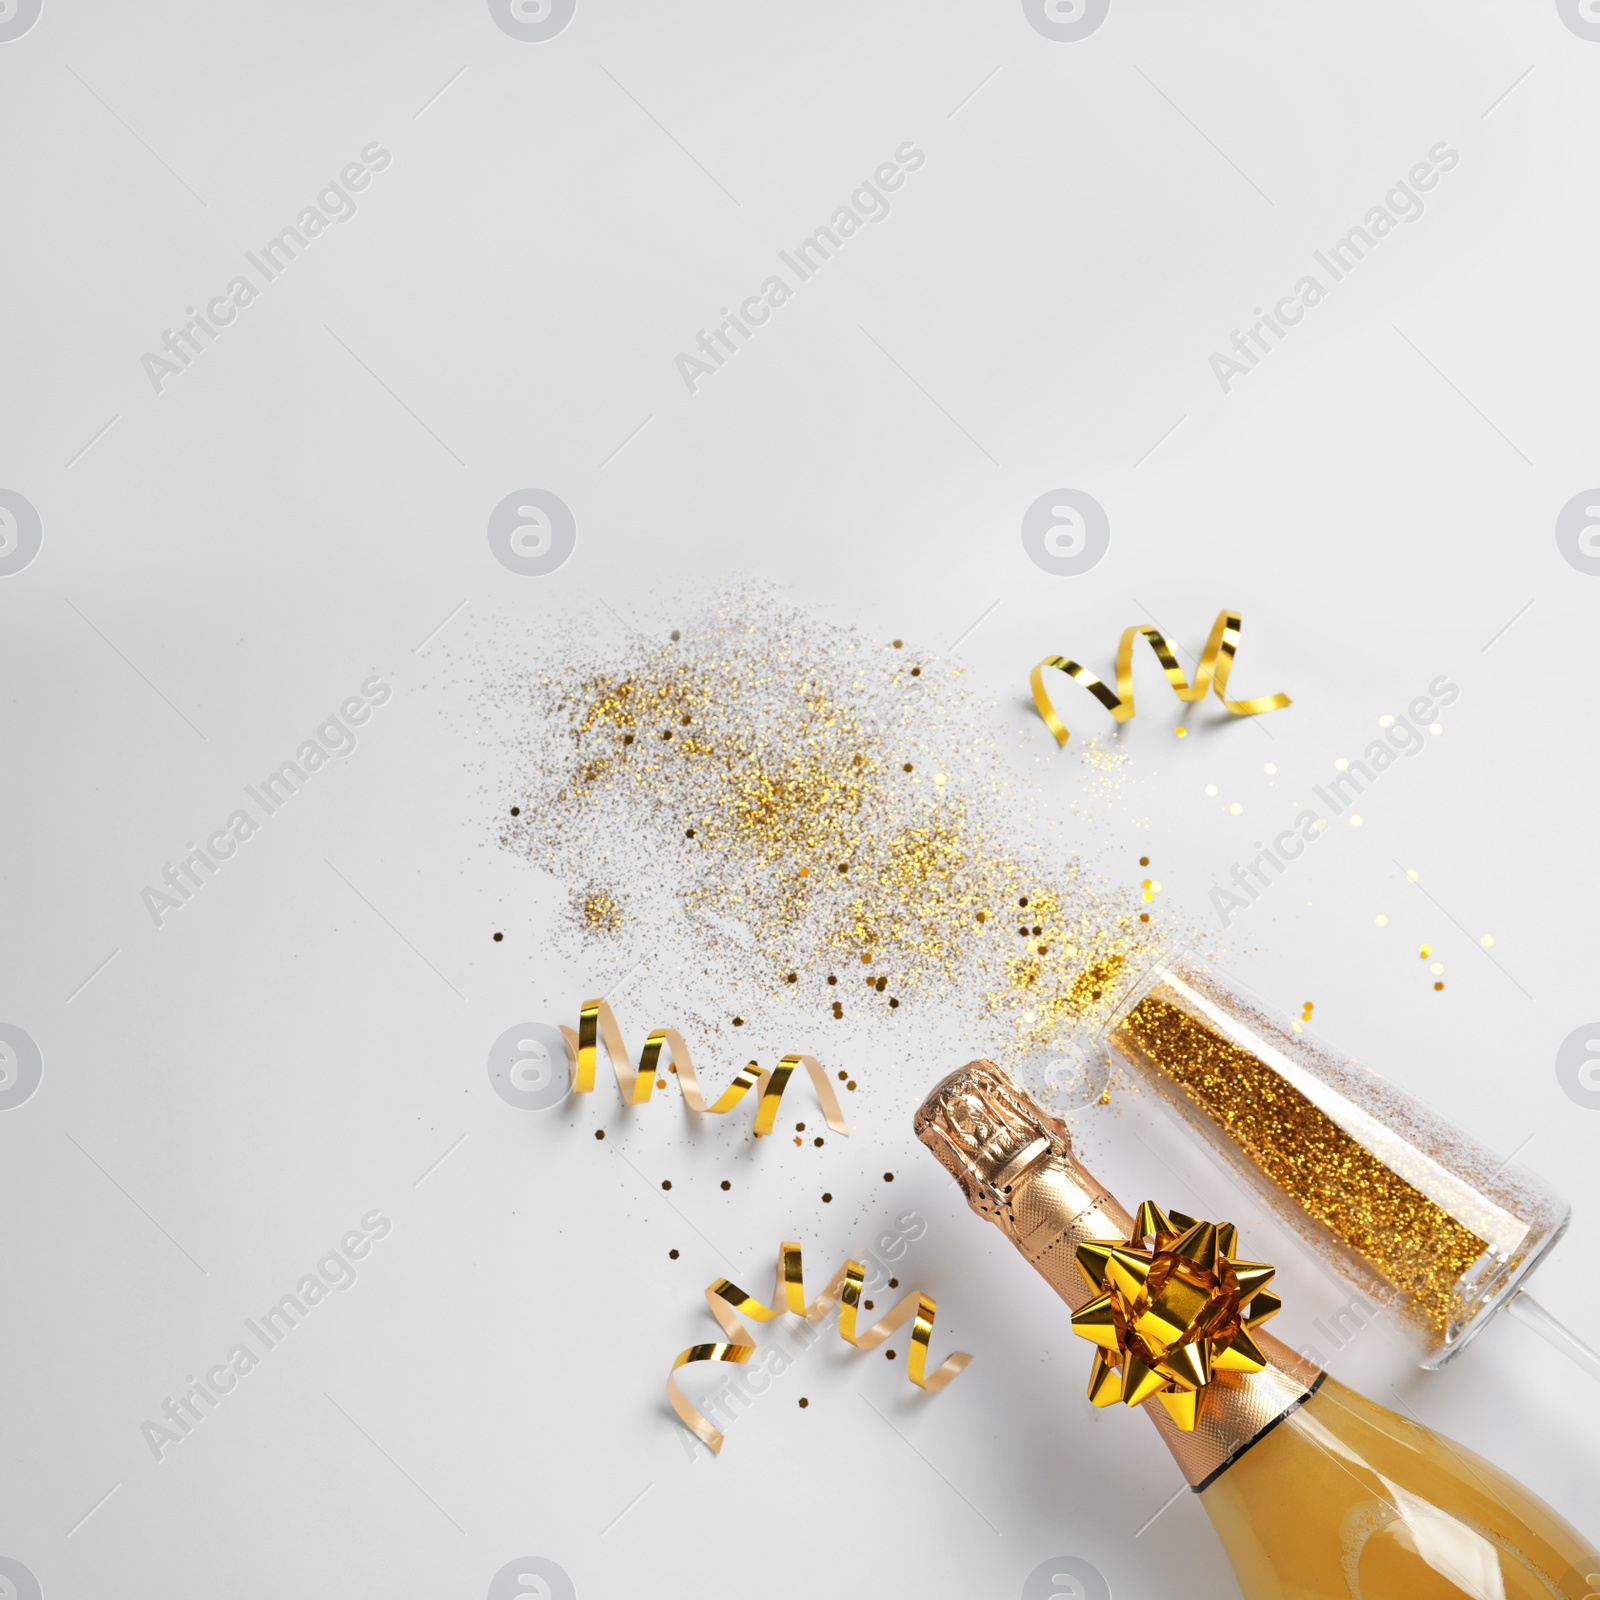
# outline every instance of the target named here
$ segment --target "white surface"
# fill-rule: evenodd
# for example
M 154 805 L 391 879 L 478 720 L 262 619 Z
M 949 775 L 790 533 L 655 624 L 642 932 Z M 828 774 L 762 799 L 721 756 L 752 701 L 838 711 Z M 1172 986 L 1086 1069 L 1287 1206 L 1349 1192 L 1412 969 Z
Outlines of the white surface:
M 1014 4 L 788 8 L 592 4 L 548 43 L 513 42 L 479 5 L 45 5 L 34 28 L 0 47 L 6 226 L 1 481 L 40 511 L 42 551 L 0 586 L 6 658 L 3 1020 L 28 1030 L 44 1054 L 39 1092 L 0 1118 L 1 1552 L 58 1595 L 478 1594 L 516 1556 L 558 1561 L 584 1596 L 703 1593 L 714 1570 L 773 1593 L 1012 1594 L 1052 1554 L 1092 1560 L 1118 1595 L 1158 1592 L 1184 1560 L 1210 1596 L 1236 1592 L 1200 1506 L 1185 1495 L 1139 1536 L 1178 1478 L 1143 1421 L 1085 1407 L 1086 1354 L 1041 1286 L 959 1202 L 909 1136 L 910 1108 L 963 1053 L 906 1064 L 829 1037 L 874 1084 L 817 1171 L 841 1187 L 894 1165 L 893 1205 L 927 1218 L 902 1275 L 940 1297 L 936 1351 L 973 1350 L 971 1371 L 927 1404 L 881 1358 L 821 1345 L 739 1421 L 721 1461 L 688 1460 L 660 1390 L 671 1353 L 712 1333 L 697 1291 L 721 1271 L 764 1292 L 778 1240 L 800 1227 L 816 1278 L 874 1234 L 857 1210 L 822 1220 L 726 1131 L 695 1138 L 674 1100 L 625 1123 L 611 1098 L 544 1117 L 514 1112 L 487 1087 L 487 1045 L 520 1018 L 564 1021 L 606 979 L 545 931 L 561 893 L 492 847 L 487 807 L 501 775 L 461 731 L 466 690 L 440 663 L 497 616 L 537 637 L 559 613 L 664 632 L 663 600 L 737 567 L 870 630 L 946 647 L 998 600 L 958 653 L 1019 727 L 1027 666 L 1050 649 L 1109 665 L 1122 626 L 1155 619 L 1194 649 L 1222 604 L 1244 614 L 1237 692 L 1291 691 L 1292 710 L 1172 738 L 1178 708 L 1147 661 L 1124 804 L 1106 823 L 1129 858 L 1153 846 L 1166 894 L 1194 911 L 1266 825 L 1442 672 L 1462 686 L 1445 726 L 1235 925 L 1238 968 L 1333 1039 L 1572 1195 L 1577 1220 L 1535 1287 L 1552 1313 L 1596 1326 L 1600 1117 L 1559 1090 L 1556 1047 L 1594 1014 L 1593 627 L 1600 587 L 1557 553 L 1556 512 L 1595 480 L 1594 103 L 1600 55 L 1547 5 L 1299 8 L 1126 3 L 1082 43 L 1047 42 Z M 1424 1376 L 1379 1332 L 1330 1357 L 1334 1370 L 1498 1461 L 1590 1532 L 1600 1392 L 1506 1318 L 1450 1369 Z M 374 673 L 394 687 L 349 759 L 324 772 L 158 931 L 139 892 Z M 1443 139 L 1461 156 L 1426 204 L 1228 395 L 1207 357 Z M 394 1223 L 359 1272 L 158 1465 L 139 1428 L 374 1207 Z M 927 160 L 860 235 L 692 396 L 673 358 L 908 139 Z M 372 140 L 394 157 L 336 224 L 158 397 L 139 359 Z M 1221 1212 L 1235 1191 L 1167 1125 L 1133 1111 L 1099 1130 L 1097 1159 L 1130 1201 L 1190 1182 Z M 488 551 L 489 509 L 525 484 L 557 492 L 577 516 L 577 552 L 553 577 L 514 577 Z M 1023 554 L 1021 512 L 1059 485 L 1091 492 L 1111 516 L 1110 553 L 1084 577 L 1047 578 Z M 1282 1263 L 1295 1342 L 1346 1298 L 1281 1232 L 1236 1204 L 1251 1251 Z M 657 971 L 624 1022 L 634 1034 L 669 1014 L 673 974 Z M 1063 806 L 1083 774 L 1071 750 L 1040 770 Z M 636 1178 L 589 1136 L 603 1122 L 640 1168 Z M 709 1180 L 738 1158 L 751 1176 L 730 1201 Z M 1415 952 L 1427 940 L 1448 970 L 1436 995 Z M 1100 709 L 1062 693 L 1069 725 L 1099 727 Z M 680 1212 L 654 1187 L 669 1147 Z

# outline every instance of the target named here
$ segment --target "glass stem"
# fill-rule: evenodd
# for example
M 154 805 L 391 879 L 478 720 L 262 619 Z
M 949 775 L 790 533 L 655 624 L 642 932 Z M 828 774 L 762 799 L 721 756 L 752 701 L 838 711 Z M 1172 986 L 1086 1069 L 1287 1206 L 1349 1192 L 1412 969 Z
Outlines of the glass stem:
M 1581 1340 L 1524 1290 L 1520 1290 L 1506 1302 L 1506 1309 L 1518 1320 L 1534 1330 L 1592 1378 L 1600 1382 L 1600 1355 Z

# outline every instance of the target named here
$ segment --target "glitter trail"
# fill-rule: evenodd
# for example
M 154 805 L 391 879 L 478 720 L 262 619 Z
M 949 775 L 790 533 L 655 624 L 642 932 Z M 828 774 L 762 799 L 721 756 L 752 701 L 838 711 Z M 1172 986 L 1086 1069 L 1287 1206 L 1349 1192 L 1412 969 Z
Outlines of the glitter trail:
M 497 842 L 568 885 L 571 925 L 586 941 L 640 934 L 722 986 L 724 1002 L 756 991 L 818 1018 L 889 1027 L 914 1013 L 962 1024 L 976 1043 L 1015 1054 L 1052 1048 L 1077 1026 L 1104 973 L 1160 941 L 1161 929 L 1139 914 L 1155 893 L 1112 882 L 1083 859 L 1082 821 L 1036 818 L 1051 809 L 1015 777 L 994 744 L 1005 717 L 964 689 L 958 669 L 919 653 L 909 640 L 879 641 L 786 607 L 763 590 L 736 589 L 662 639 L 575 639 L 548 665 L 503 661 L 490 670 L 482 697 L 505 722 L 514 766 L 498 807 Z M 1126 758 L 1085 745 L 1089 766 L 1113 774 Z

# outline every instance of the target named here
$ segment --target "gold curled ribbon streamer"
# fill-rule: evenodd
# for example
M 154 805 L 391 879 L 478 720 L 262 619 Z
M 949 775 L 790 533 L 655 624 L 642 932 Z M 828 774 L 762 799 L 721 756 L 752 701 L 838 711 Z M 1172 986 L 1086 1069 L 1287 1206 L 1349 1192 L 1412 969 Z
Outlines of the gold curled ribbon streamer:
M 759 1086 L 759 1103 L 754 1132 L 759 1137 L 772 1133 L 779 1104 L 796 1066 L 803 1066 L 809 1074 L 829 1128 L 842 1135 L 850 1134 L 835 1092 L 821 1063 L 812 1055 L 788 1054 L 773 1069 L 762 1069 L 752 1060 L 714 1102 L 706 1104 L 685 1039 L 676 1028 L 654 1029 L 647 1038 L 636 1069 L 609 1004 L 602 998 L 583 1002 L 578 1030 L 560 1027 L 566 1043 L 574 1093 L 588 1093 L 594 1090 L 597 1045 L 602 1043 L 612 1064 L 624 1103 L 639 1105 L 649 1102 L 665 1048 L 680 1083 L 686 1104 L 697 1113 L 724 1114 L 732 1110 L 752 1088 Z
M 1228 711 L 1236 715 L 1255 715 L 1289 706 L 1292 700 L 1283 693 L 1230 701 L 1226 693 L 1242 627 L 1240 616 L 1224 608 L 1217 615 L 1191 687 L 1167 638 L 1155 626 L 1139 625 L 1127 628 L 1120 638 L 1116 664 L 1117 688 L 1115 692 L 1089 669 L 1065 656 L 1048 656 L 1031 670 L 1030 683 L 1036 708 L 1060 746 L 1068 742 L 1069 732 L 1058 717 L 1043 683 L 1046 669 L 1059 669 L 1094 695 L 1120 725 L 1135 715 L 1132 658 L 1134 640 L 1141 635 L 1150 643 L 1180 701 L 1191 703 L 1203 700 L 1212 686 Z
M 909 1381 L 931 1394 L 940 1391 L 970 1363 L 970 1353 L 954 1352 L 930 1375 L 927 1370 L 928 1350 L 938 1303 L 932 1297 L 914 1288 L 865 1332 L 857 1332 L 857 1318 L 866 1277 L 863 1263 L 847 1259 L 812 1306 L 805 1305 L 800 1244 L 787 1240 L 781 1244 L 772 1306 L 765 1305 L 726 1278 L 719 1278 L 704 1291 L 710 1312 L 727 1337 L 727 1341 L 692 1346 L 677 1355 L 667 1381 L 667 1395 L 676 1414 L 697 1437 L 719 1454 L 726 1436 L 688 1402 L 677 1385 L 676 1372 L 686 1365 L 702 1361 L 749 1362 L 756 1343 L 736 1319 L 741 1315 L 760 1323 L 770 1322 L 787 1311 L 813 1323 L 838 1304 L 840 1337 L 861 1351 L 875 1349 L 910 1319 L 914 1319 L 906 1368 Z

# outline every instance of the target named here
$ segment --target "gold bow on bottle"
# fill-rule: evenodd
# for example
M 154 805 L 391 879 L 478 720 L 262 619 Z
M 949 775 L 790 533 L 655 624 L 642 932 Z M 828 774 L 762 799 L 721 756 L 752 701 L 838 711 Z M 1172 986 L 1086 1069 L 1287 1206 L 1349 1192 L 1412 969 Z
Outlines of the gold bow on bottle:
M 1275 1272 L 1273 1266 L 1236 1259 L 1237 1233 L 1232 1223 L 1214 1224 L 1163 1210 L 1148 1200 L 1140 1207 L 1130 1240 L 1089 1240 L 1077 1246 L 1077 1263 L 1089 1282 L 1102 1293 L 1072 1316 L 1073 1331 L 1097 1344 L 1088 1397 L 1101 1408 L 1120 1401 L 1134 1407 L 1155 1396 L 1182 1430 L 1194 1429 L 1206 1391 L 1216 1372 L 1246 1374 L 1262 1371 L 1268 1362 L 1249 1332 L 1281 1309 L 1281 1299 L 1265 1289 Z

